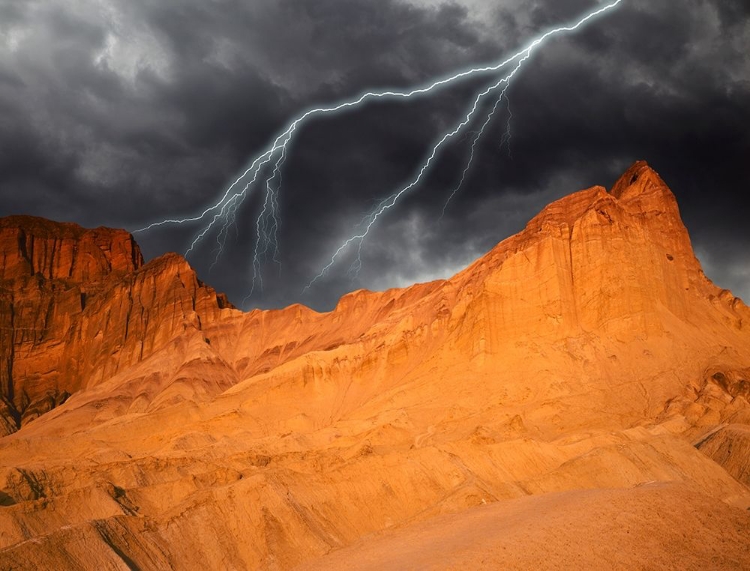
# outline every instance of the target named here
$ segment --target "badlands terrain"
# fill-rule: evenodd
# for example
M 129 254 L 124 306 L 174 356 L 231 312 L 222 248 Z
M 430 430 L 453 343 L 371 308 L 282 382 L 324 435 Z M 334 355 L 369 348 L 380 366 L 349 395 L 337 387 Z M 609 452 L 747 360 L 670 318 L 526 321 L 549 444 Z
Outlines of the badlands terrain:
M 319 313 L 298 304 L 281 310 L 242 312 L 202 282 L 183 258 L 171 253 L 146 263 L 129 233 L 15 216 L 0 221 L 0 569 L 750 569 L 750 309 L 738 298 L 714 285 L 702 272 L 671 191 L 648 165 L 636 162 L 609 191 L 599 186 L 571 194 L 547 206 L 524 228 L 451 279 L 380 292 L 357 291 L 344 296 L 332 312 Z

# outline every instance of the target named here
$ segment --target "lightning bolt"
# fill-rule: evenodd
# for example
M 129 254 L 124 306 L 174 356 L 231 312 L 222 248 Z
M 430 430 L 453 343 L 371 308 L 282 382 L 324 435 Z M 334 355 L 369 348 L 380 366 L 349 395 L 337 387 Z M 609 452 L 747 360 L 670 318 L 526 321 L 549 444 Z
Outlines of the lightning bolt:
M 253 263 L 253 277 L 251 289 L 246 299 L 250 297 L 254 291 L 257 283 L 262 291 L 263 283 L 261 269 L 261 264 L 267 255 L 270 248 L 274 248 L 273 260 L 278 263 L 279 254 L 277 236 L 279 226 L 278 205 L 277 199 L 278 187 L 274 189 L 272 185 L 273 181 L 281 178 L 281 168 L 286 156 L 286 148 L 284 145 L 274 166 L 272 174 L 267 178 L 265 183 L 266 191 L 263 207 L 256 221 L 256 239 Z
M 310 289 L 316 281 L 323 277 L 348 247 L 357 243 L 357 256 L 352 266 L 356 273 L 362 265 L 361 258 L 362 245 L 369 232 L 380 217 L 397 204 L 402 197 L 420 183 L 443 145 L 469 124 L 485 97 L 503 85 L 496 102 L 485 121 L 477 133 L 472 143 L 470 156 L 459 183 L 452 192 L 446 204 L 453 198 L 463 184 L 465 177 L 473 162 L 475 147 L 491 120 L 499 104 L 505 96 L 513 78 L 537 48 L 549 38 L 556 35 L 577 30 L 588 21 L 620 4 L 622 0 L 616 1 L 588 14 L 573 25 L 559 27 L 549 31 L 533 41 L 525 48 L 505 60 L 505 65 L 517 60 L 515 67 L 505 77 L 478 94 L 466 116 L 453 129 L 442 136 L 437 142 L 418 171 L 416 177 L 407 185 L 382 202 L 370 215 L 363 231 L 346 239 L 333 254 L 330 260 L 304 288 L 303 293 Z M 509 126 L 506 133 L 508 143 L 510 139 Z
M 434 93 L 448 86 L 472 77 L 488 75 L 498 72 L 515 62 L 513 69 L 503 77 L 492 83 L 477 95 L 465 117 L 439 139 L 411 182 L 379 203 L 373 211 L 362 220 L 364 230 L 345 240 L 332 256 L 330 260 L 306 287 L 305 292 L 331 268 L 350 245 L 357 243 L 357 257 L 352 267 L 356 274 L 361 266 L 362 245 L 370 230 L 380 217 L 396 205 L 403 196 L 419 184 L 428 171 L 442 147 L 472 121 L 486 97 L 502 88 L 491 111 L 472 141 L 471 152 L 460 182 L 450 195 L 447 204 L 460 189 L 474 159 L 475 148 L 495 113 L 499 104 L 506 95 L 512 79 L 536 49 L 551 37 L 576 30 L 591 20 L 619 5 L 624 0 L 615 0 L 583 16 L 574 24 L 549 30 L 522 49 L 497 63 L 467 69 L 419 87 L 403 90 L 367 91 L 354 98 L 333 105 L 309 109 L 291 122 L 284 131 L 277 135 L 271 144 L 252 160 L 247 168 L 231 183 L 218 200 L 197 215 L 158 221 L 138 229 L 134 233 L 145 232 L 161 226 L 180 225 L 203 222 L 203 227 L 195 236 L 186 252 L 186 256 L 192 253 L 206 236 L 218 229 L 215 264 L 223 252 L 230 229 L 236 225 L 237 211 L 264 173 L 270 173 L 265 180 L 265 195 L 261 210 L 256 220 L 256 241 L 254 249 L 252 291 L 257 285 L 262 289 L 262 262 L 273 248 L 273 260 L 277 262 L 279 253 L 277 237 L 280 224 L 278 196 L 281 184 L 281 169 L 287 156 L 288 147 L 298 129 L 314 117 L 336 113 L 362 105 L 370 100 L 415 98 Z M 510 115 L 505 140 L 510 140 Z
M 493 107 L 492 107 L 480 129 L 476 132 L 472 141 L 469 158 L 463 170 L 459 181 L 450 194 L 444 205 L 438 223 L 442 220 L 445 215 L 446 210 L 450 202 L 460 190 L 464 183 L 467 174 L 473 163 L 475 156 L 476 147 L 485 130 L 490 123 L 501 101 L 505 98 L 509 83 L 507 83 L 501 92 Z M 509 141 L 510 126 L 508 122 L 506 133 L 501 141 L 501 147 L 507 135 Z
M 416 176 L 409 184 L 393 194 L 382 202 L 371 214 L 365 227 L 361 234 L 355 234 L 342 243 L 332 256 L 330 261 L 308 284 L 304 289 L 303 294 L 334 265 L 341 254 L 353 243 L 358 243 L 358 257 L 355 263 L 354 268 L 361 268 L 361 245 L 372 227 L 385 212 L 394 207 L 402 196 L 419 184 L 432 164 L 442 146 L 460 132 L 465 126 L 469 124 L 484 98 L 501 85 L 507 85 L 520 68 L 529 55 L 527 55 L 520 59 L 517 65 L 508 75 L 478 94 L 465 118 L 439 140 L 419 170 Z
M 511 142 L 512 135 L 511 130 L 511 126 L 513 115 L 510 104 L 510 101 L 506 94 L 506 107 L 508 115 L 506 123 L 506 130 L 501 139 L 500 146 L 501 149 L 503 145 L 507 145 L 507 149 L 508 157 L 512 159 Z

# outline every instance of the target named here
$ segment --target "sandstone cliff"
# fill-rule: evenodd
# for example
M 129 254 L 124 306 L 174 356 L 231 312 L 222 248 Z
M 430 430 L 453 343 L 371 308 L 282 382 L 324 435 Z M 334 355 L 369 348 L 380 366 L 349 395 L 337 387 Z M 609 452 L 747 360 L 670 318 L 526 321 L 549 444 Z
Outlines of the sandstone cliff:
M 646 163 L 635 163 L 609 192 L 601 186 L 576 192 L 551 204 L 517 233 L 451 279 L 381 292 L 358 291 L 344 296 L 333 311 L 321 314 L 299 305 L 280 310 L 243 313 L 229 309 L 174 255 L 110 278 L 70 321 L 72 347 L 82 347 L 74 364 L 78 390 L 64 403 L 0 442 L 0 564 L 20 567 L 184 569 L 201 568 L 369 568 L 401 562 L 406 566 L 494 568 L 624 566 L 630 560 L 658 570 L 704 564 L 740 569 L 750 567 L 750 499 L 746 463 L 750 358 L 750 309 L 739 299 L 712 284 L 700 269 L 672 192 Z M 535 557 L 542 545 L 550 558 Z M 526 544 L 519 554 L 506 548 Z
M 223 307 L 229 307 L 227 300 L 199 282 L 189 265 L 177 255 L 166 255 L 146 265 L 132 236 L 125 231 L 102 228 L 88 230 L 73 224 L 57 223 L 25 215 L 0 219 L 0 399 L 0 433 L 9 433 L 65 401 L 71 393 L 96 384 L 145 358 L 187 327 L 201 327 L 201 320 L 215 319 Z

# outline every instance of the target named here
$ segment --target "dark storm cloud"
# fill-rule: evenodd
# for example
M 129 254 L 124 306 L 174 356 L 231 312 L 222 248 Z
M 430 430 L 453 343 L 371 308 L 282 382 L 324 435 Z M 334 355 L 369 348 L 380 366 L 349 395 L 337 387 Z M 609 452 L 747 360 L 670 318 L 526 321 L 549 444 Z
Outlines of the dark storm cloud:
M 510 91 L 513 133 L 510 149 L 500 146 L 506 115 L 499 111 L 462 191 L 440 218 L 442 208 L 462 169 L 471 135 L 447 149 L 435 171 L 395 211 L 382 219 L 363 249 L 363 268 L 356 279 L 346 273 L 351 255 L 304 297 L 299 292 L 375 203 L 409 181 L 437 135 L 459 118 L 479 81 L 416 102 L 372 103 L 357 111 L 311 122 L 299 132 L 284 169 L 282 194 L 281 265 L 267 263 L 262 296 L 257 291 L 250 303 L 272 306 L 298 301 L 328 309 L 342 293 L 357 287 L 383 288 L 451 274 L 524 225 L 547 201 L 592 184 L 610 185 L 633 160 L 647 158 L 675 191 L 700 258 L 717 283 L 749 298 L 747 205 L 750 108 L 750 17 L 745 1 L 691 0 L 679 3 L 626 0 L 620 8 L 572 36 L 554 41 L 526 64 Z M 186 2 L 67 0 L 53 3 L 6 0 L 0 7 L 0 214 L 24 212 L 91 225 L 103 224 L 135 228 L 160 218 L 193 213 L 211 203 L 254 154 L 304 109 L 359 94 L 364 89 L 416 85 L 474 63 L 494 61 L 551 26 L 574 19 L 598 4 L 590 0 L 536 2 L 473 0 L 440 3 L 426 0 L 315 0 Z M 211 273 L 213 239 L 190 258 L 202 277 L 240 302 L 248 291 L 258 197 L 249 198 L 240 213 L 237 234 Z M 186 248 L 197 227 L 160 230 L 137 236 L 148 256 Z

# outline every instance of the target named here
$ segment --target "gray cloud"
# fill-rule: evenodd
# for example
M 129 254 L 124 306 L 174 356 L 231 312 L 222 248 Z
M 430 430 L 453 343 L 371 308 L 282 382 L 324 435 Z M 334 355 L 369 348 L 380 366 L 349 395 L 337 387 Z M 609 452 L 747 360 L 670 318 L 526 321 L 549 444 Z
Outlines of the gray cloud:
M 363 267 L 356 280 L 346 273 L 351 257 L 304 297 L 300 291 L 373 204 L 409 179 L 440 130 L 458 117 L 471 96 L 471 83 L 418 102 L 369 104 L 361 110 L 309 123 L 300 133 L 285 168 L 282 197 L 281 264 L 267 263 L 264 291 L 248 303 L 271 307 L 297 301 L 328 309 L 342 293 L 357 287 L 382 288 L 449 275 L 518 229 L 548 201 L 591 184 L 610 184 L 634 159 L 647 158 L 673 188 L 706 271 L 720 285 L 750 298 L 747 269 L 750 228 L 746 225 L 750 110 L 750 8 L 741 0 L 688 0 L 677 4 L 627 0 L 621 8 L 575 35 L 556 41 L 530 60 L 510 92 L 513 133 L 510 150 L 500 146 L 506 117 L 500 113 L 479 150 L 476 166 L 439 223 L 442 208 L 461 171 L 469 138 L 448 148 L 431 176 L 376 228 L 363 250 Z M 414 85 L 474 63 L 494 61 L 548 27 L 572 20 L 598 3 L 588 0 L 527 2 L 398 0 L 281 0 L 277 2 L 116 0 L 5 0 L 0 13 L 0 214 L 28 213 L 85 224 L 139 227 L 158 218 L 194 212 L 211 203 L 253 155 L 296 115 L 312 105 L 332 102 L 369 88 Z M 202 277 L 240 302 L 249 290 L 254 217 L 259 199 L 250 198 L 240 213 L 236 239 L 211 272 L 213 240 L 190 257 Z M 157 231 L 137 236 L 148 256 L 185 248 L 197 227 Z

